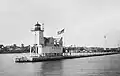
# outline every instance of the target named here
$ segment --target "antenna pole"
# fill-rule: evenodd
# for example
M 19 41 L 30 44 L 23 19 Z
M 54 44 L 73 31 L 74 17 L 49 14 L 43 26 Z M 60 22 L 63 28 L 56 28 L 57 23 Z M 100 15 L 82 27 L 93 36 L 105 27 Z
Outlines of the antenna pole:
M 107 44 L 107 38 L 105 34 L 104 39 L 105 39 L 104 50 L 106 50 Z
M 31 55 L 31 45 L 30 47 L 30 57 Z

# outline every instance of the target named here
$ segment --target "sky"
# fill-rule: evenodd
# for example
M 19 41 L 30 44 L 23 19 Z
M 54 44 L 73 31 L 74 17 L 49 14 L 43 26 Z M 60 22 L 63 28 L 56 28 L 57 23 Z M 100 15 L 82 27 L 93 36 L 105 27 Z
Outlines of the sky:
M 11 44 L 15 44 L 19 45 L 23 43 L 27 45 L 34 44 L 34 34 L 30 31 L 32 27 L 36 24 L 37 21 L 43 23 L 44 23 L 44 28 L 45 30 L 44 35 L 47 36 L 56 36 L 57 32 L 63 28 L 65 28 L 65 31 L 63 36 L 64 38 L 64 43 L 67 47 L 68 45 L 85 46 L 101 46 L 114 47 L 119 46 L 120 40 L 120 1 L 118 0 L 0 0 L 0 44 L 6 44 L 4 45 Z M 106 34 L 106 40 L 104 37 Z

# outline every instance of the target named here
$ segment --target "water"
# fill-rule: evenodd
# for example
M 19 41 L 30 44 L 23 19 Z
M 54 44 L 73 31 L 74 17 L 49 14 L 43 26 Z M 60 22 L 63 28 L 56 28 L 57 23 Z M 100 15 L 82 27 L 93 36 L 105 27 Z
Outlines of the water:
M 0 76 L 120 76 L 120 54 L 104 56 L 92 57 L 82 58 L 70 59 L 54 61 L 39 62 L 31 63 L 15 63 L 14 60 L 13 60 L 16 55 L 20 55 L 18 54 L 0 54 Z

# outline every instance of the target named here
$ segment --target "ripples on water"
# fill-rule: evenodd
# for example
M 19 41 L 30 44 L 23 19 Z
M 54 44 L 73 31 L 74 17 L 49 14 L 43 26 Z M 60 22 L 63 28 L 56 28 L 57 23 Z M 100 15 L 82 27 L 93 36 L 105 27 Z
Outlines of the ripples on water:
M 54 61 L 39 62 L 31 63 L 15 63 L 14 60 L 13 60 L 16 55 L 20 55 L 18 54 L 0 54 L 0 76 L 120 76 L 120 56 L 119 54 L 115 55 L 104 56 L 92 57 L 82 58 L 70 59 Z

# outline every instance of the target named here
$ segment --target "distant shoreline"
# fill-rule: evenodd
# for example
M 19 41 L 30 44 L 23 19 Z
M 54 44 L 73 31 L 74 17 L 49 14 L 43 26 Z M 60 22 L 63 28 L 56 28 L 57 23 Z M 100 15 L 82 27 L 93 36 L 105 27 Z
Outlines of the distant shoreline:
M 28 52 L 2 52 L 4 53 L 0 53 L 1 54 L 14 54 L 17 53 L 15 54 L 26 53 L 30 53 Z M 103 53 L 107 53 L 104 55 L 115 54 L 120 54 L 120 52 L 110 52 L 112 53 L 106 52 L 101 52 Z M 91 52 L 91 55 L 93 53 L 100 53 L 98 52 Z M 87 52 L 80 52 L 83 53 L 87 53 Z M 88 54 L 89 53 L 90 53 L 89 51 Z
M 16 54 L 23 53 L 30 53 L 28 52 L 1 52 L 0 54 L 13 54 L 18 53 Z

